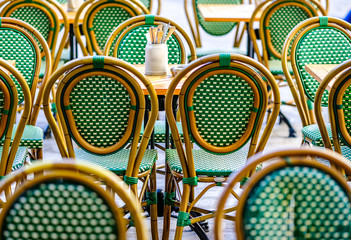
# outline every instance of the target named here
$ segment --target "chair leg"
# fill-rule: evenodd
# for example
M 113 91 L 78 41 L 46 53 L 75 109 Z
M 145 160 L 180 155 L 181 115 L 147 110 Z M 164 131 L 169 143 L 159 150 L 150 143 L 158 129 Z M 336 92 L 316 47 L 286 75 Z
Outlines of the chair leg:
M 158 240 L 158 233 L 157 214 L 157 202 L 156 204 L 152 204 L 150 207 L 151 214 L 150 214 L 152 237 L 153 240 Z M 156 163 L 155 163 L 152 170 L 150 178 L 150 192 L 155 193 L 156 193 L 157 189 L 156 180 Z
M 162 239 L 164 240 L 168 240 L 169 239 L 170 225 L 171 211 L 172 213 L 171 203 L 168 202 L 169 199 L 174 191 L 173 177 L 172 176 L 168 164 L 166 164 L 165 181 L 165 197 L 164 212 L 163 231 Z
M 183 184 L 183 191 L 180 203 L 179 213 L 182 212 L 187 212 L 187 206 L 188 206 L 191 189 L 191 186 L 187 184 Z M 182 239 L 183 228 L 185 227 L 181 226 L 178 226 L 178 221 L 177 224 L 175 236 L 175 240 L 179 240 Z M 180 219 L 178 214 L 178 220 Z
M 36 154 L 37 152 L 36 157 L 37 160 L 42 160 L 43 158 L 43 149 L 41 148 L 37 149 L 36 150 Z

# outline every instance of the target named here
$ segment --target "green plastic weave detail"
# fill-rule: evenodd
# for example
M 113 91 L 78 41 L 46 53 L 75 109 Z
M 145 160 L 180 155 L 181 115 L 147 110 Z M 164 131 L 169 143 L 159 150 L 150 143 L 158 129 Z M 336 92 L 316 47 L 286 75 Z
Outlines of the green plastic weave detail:
M 23 21 L 29 24 L 39 31 L 43 37 L 43 38 L 47 40 L 51 29 L 51 22 L 47 14 L 37 7 L 24 6 L 17 9 L 11 13 L 10 17 L 18 19 Z M 41 45 L 37 39 L 32 35 L 36 41 L 39 46 L 39 47 L 42 52 L 43 49 Z M 49 47 L 51 48 L 52 43 L 48 43 Z
M 136 177 L 131 177 L 124 175 L 123 177 L 123 181 L 128 185 L 133 185 L 138 183 L 138 178 Z
M 351 58 L 351 40 L 336 28 L 323 28 L 316 28 L 306 33 L 297 46 L 295 59 L 297 68 L 304 87 L 305 93 L 310 100 L 314 102 L 316 92 L 319 86 L 319 82 L 312 77 L 305 69 L 305 64 L 339 64 Z M 322 102 L 322 106 L 328 106 L 328 93 L 326 89 L 323 95 Z
M 93 76 L 80 80 L 74 87 L 69 97 L 72 112 L 78 131 L 85 140 L 90 144 L 97 147 L 103 148 L 111 146 L 117 143 L 124 135 L 128 124 L 130 105 L 130 100 L 128 92 L 122 84 L 111 78 L 104 76 Z
M 174 206 L 175 198 L 175 192 L 173 192 L 169 193 L 165 191 L 164 194 L 164 203 L 165 205 Z
M 34 48 L 31 42 L 22 33 L 12 29 L 6 28 L 0 28 L 0 58 L 7 60 L 14 60 L 16 69 L 21 73 L 31 89 L 34 77 L 34 73 L 36 66 L 36 57 Z M 24 100 L 23 93 L 19 83 L 13 76 L 11 76 L 15 83 L 18 93 L 19 104 Z
M 145 34 L 147 34 L 149 30 L 150 25 L 141 26 L 134 28 L 131 32 L 130 30 L 120 43 L 119 47 L 117 57 L 126 61 L 132 64 L 144 64 L 145 60 L 145 48 L 147 41 Z M 168 64 L 180 64 L 182 56 L 181 55 L 181 51 L 180 46 L 175 37 L 172 35 L 167 42 L 168 50 Z
M 198 178 L 197 176 L 195 177 L 183 178 L 183 184 L 187 184 L 193 186 L 197 186 L 198 184 Z
M 270 31 L 271 43 L 273 48 L 276 52 L 281 53 L 283 49 L 284 41 L 285 43 L 286 38 L 292 29 L 301 22 L 309 18 L 308 13 L 303 9 L 299 7 L 295 6 L 283 6 L 275 11 L 270 18 L 268 27 Z
M 96 192 L 86 186 L 73 182 L 64 181 L 52 181 L 39 184 L 25 191 L 16 201 L 11 207 L 5 219 L 3 234 L 2 238 L 7 239 L 106 239 L 118 239 L 117 224 L 112 211 L 105 199 Z
M 220 66 L 230 66 L 231 56 L 229 53 L 224 53 L 220 54 Z
M 147 204 L 148 206 L 157 204 L 157 192 L 155 191 L 153 192 L 146 192 L 146 198 Z
M 43 148 L 43 131 L 44 130 L 39 127 L 34 126 L 30 125 L 26 125 L 20 141 L 20 146 L 24 146 L 27 147 L 31 149 L 38 149 Z M 15 124 L 13 128 L 12 134 L 11 137 L 11 144 L 12 144 L 17 128 L 18 124 Z M 3 139 L 1 140 L 0 141 L 0 145 L 4 145 L 4 139 Z
M 196 122 L 196 126 L 200 135 L 205 141 L 214 146 L 223 147 L 230 145 L 238 141 L 246 130 L 253 105 L 253 93 L 249 84 L 244 80 L 237 76 L 229 74 L 217 74 L 209 77 L 201 82 L 196 89 L 194 93 L 193 100 L 194 113 Z
M 181 226 L 183 227 L 191 225 L 190 216 L 189 218 L 189 213 L 185 212 L 179 211 L 177 221 L 177 226 Z
M 140 0 L 146 7 L 147 8 L 149 9 L 150 7 L 150 0 Z
M 123 22 L 132 17 L 133 16 L 124 9 L 119 7 L 105 7 L 98 11 L 94 17 L 93 21 L 93 25 L 96 41 L 98 46 L 101 51 L 103 51 L 103 50 L 108 38 L 115 28 L 117 27 Z M 111 46 L 115 46 L 115 41 L 117 40 L 117 36 L 114 42 Z M 110 52 L 112 56 L 113 49 L 112 47 Z
M 59 3 L 61 4 L 65 4 L 69 1 L 65 0 L 55 0 Z
M 346 191 L 335 179 L 321 170 L 309 167 L 297 166 L 289 166 L 272 172 L 264 177 L 254 186 L 250 192 L 244 207 L 243 219 L 244 239 L 282 239 L 286 238 L 297 239 L 350 239 L 351 235 L 351 207 L 350 200 Z
M 320 26 L 324 27 L 328 25 L 328 16 L 322 16 L 320 17 L 319 18 L 320 22 Z
M 212 35 L 219 36 L 224 35 L 228 33 L 233 29 L 236 24 L 237 23 L 227 22 L 213 22 L 205 21 L 198 8 L 198 4 L 241 4 L 241 0 L 195 0 L 195 8 L 199 23 L 204 30 L 208 33 Z
M 342 103 L 343 107 L 344 119 L 345 125 L 348 133 L 351 134 L 351 86 L 348 86 L 343 96 Z M 344 143 L 350 146 L 350 144 L 347 144 L 345 140 L 342 137 L 342 143 Z M 338 127 L 338 124 L 337 125 Z M 340 135 L 340 132 L 339 133 Z

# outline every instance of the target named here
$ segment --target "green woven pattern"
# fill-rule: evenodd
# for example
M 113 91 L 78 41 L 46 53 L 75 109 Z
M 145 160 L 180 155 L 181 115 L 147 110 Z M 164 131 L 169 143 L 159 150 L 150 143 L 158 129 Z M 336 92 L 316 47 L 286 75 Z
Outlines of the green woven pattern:
M 0 120 L 1 122 L 1 117 L 3 116 L 4 100 L 5 102 L 4 98 L 3 91 L 0 91 Z M 4 135 L 0 135 L 0 140 L 3 141 L 4 141 L 5 136 L 6 132 L 5 130 L 3 134 Z M 4 77 L 0 76 L 0 81 L 2 81 L 5 83 L 7 82 L 3 80 L 3 78 Z M 7 130 L 9 123 L 9 117 L 8 120 L 6 123 L 7 127 L 6 128 Z
M 93 29 L 95 33 L 95 35 L 96 41 L 100 50 L 103 50 L 105 45 L 108 38 L 115 28 L 123 22 L 132 17 L 125 9 L 118 7 L 106 7 L 98 11 L 94 17 L 93 22 Z M 115 47 L 115 42 L 111 45 Z
M 307 96 L 311 101 L 314 101 L 315 94 L 320 84 L 305 70 L 305 64 L 339 64 L 351 58 L 351 40 L 341 32 L 334 28 L 319 27 L 312 30 L 305 34 L 297 46 L 296 57 L 295 55 L 298 70 Z M 322 106 L 328 106 L 328 92 L 325 90 L 322 100 Z
M 283 48 L 283 45 L 287 37 L 290 32 L 296 25 L 305 20 L 309 18 L 308 13 L 303 9 L 297 6 L 283 6 L 278 9 L 274 12 L 269 20 L 268 28 L 270 31 L 271 42 L 273 48 L 276 52 L 281 53 Z
M 194 149 L 192 150 L 195 167 L 196 173 L 197 175 L 218 176 L 229 176 L 233 172 L 240 170 L 244 166 L 246 162 L 248 150 L 248 144 L 239 150 L 233 153 L 225 155 L 219 155 L 213 154 L 201 149 Z M 182 173 L 182 169 L 180 161 L 176 149 L 166 149 L 166 161 L 169 165 L 172 170 L 179 173 Z
M 56 0 L 58 3 L 63 4 L 67 3 L 67 0 Z
M 13 171 L 17 169 L 18 169 L 23 166 L 26 160 L 28 153 L 28 148 L 26 147 L 18 147 L 14 161 L 12 168 Z M 4 147 L 0 146 L 0 155 L 2 154 L 3 148 Z
M 70 99 L 70 106 L 78 131 L 85 140 L 91 145 L 102 148 L 111 146 L 118 142 L 123 136 L 127 127 L 130 107 L 130 101 L 129 94 L 122 84 L 111 78 L 104 76 L 92 76 L 80 80 L 74 87 L 69 97 Z
M 27 147 L 31 149 L 38 149 L 43 148 L 43 130 L 39 127 L 34 126 L 30 125 L 26 125 L 22 136 L 21 138 L 20 145 L 21 146 Z M 15 124 L 13 128 L 11 139 L 11 141 L 13 141 L 17 128 L 17 124 Z M 4 144 L 4 140 L 1 140 L 1 145 L 3 145 Z
M 21 33 L 16 30 L 5 28 L 0 28 L 0 58 L 7 60 L 16 60 L 15 66 L 17 70 L 21 73 L 31 89 L 34 77 L 34 71 L 36 67 L 35 63 L 36 59 L 35 52 L 34 48 L 31 42 Z M 21 88 L 19 84 L 16 79 L 12 77 L 17 87 L 19 103 L 21 103 L 24 99 L 23 93 Z
M 320 170 L 309 167 L 293 166 L 276 170 L 262 178 L 251 190 L 245 205 L 243 222 L 245 239 L 343 239 L 350 239 L 351 235 L 351 209 L 350 200 L 347 193 L 339 183 L 333 177 Z
M 140 0 L 146 7 L 147 8 L 149 9 L 150 7 L 150 0 Z
M 351 148 L 347 146 L 341 146 L 341 151 L 343 156 L 349 160 L 351 161 Z
M 284 72 L 283 72 L 281 60 L 277 59 L 273 59 L 268 61 L 269 68 L 270 70 L 273 75 L 284 75 Z M 290 60 L 288 63 L 288 68 L 291 75 L 293 75 L 294 74 L 292 68 Z
M 348 133 L 351 134 L 351 94 L 351 88 L 349 85 L 345 92 L 342 99 L 343 108 L 344 118 L 345 125 Z M 348 143 L 342 138 L 340 139 L 342 139 L 341 143 L 344 143 L 350 147 L 350 144 L 346 144 Z M 351 78 L 349 77 L 344 80 L 345 82 Z M 337 95 L 340 94 L 339 90 L 338 92 L 337 90 Z M 338 130 L 340 134 L 339 127 L 338 129 Z M 339 125 L 337 122 L 337 127 Z M 336 121 L 338 122 L 339 120 Z M 343 83 L 342 85 L 344 85 Z
M 48 39 L 49 33 L 51 29 L 50 24 L 51 23 L 49 17 L 41 9 L 34 7 L 27 6 L 23 6 L 15 10 L 11 13 L 10 17 L 18 19 L 23 21 L 29 24 L 39 31 L 44 38 L 44 39 Z M 40 48 L 42 51 L 42 47 L 37 39 L 35 38 Z M 49 47 L 51 47 L 51 43 L 49 43 Z
M 157 120 L 154 127 L 154 139 L 155 143 L 165 143 L 166 136 L 166 132 L 165 121 L 163 120 Z M 181 122 L 176 122 L 177 127 L 181 138 L 183 142 L 183 131 L 182 127 Z M 140 135 L 140 141 L 144 132 L 144 126 L 143 124 Z M 171 129 L 169 132 L 171 138 Z
M 81 149 L 76 148 L 75 150 L 75 156 L 77 159 L 81 159 L 87 162 L 99 165 L 113 172 L 118 175 L 124 175 L 127 167 L 130 151 L 129 149 L 123 149 L 116 153 L 105 156 L 100 156 L 91 154 Z M 153 165 L 157 158 L 157 149 L 147 149 L 144 154 L 142 161 L 139 168 L 139 172 L 143 172 L 151 169 Z
M 11 239 L 110 239 L 118 239 L 116 223 L 112 210 L 103 197 L 93 190 L 88 187 L 78 183 L 64 180 L 58 181 L 50 181 L 39 184 L 27 190 L 17 199 L 8 212 L 4 223 L 4 229 L 2 238 Z
M 217 75 L 213 75 L 202 81 L 195 90 L 193 97 L 193 106 L 197 129 L 201 137 L 207 142 L 212 145 L 222 147 L 230 145 L 234 143 L 241 138 L 246 129 L 253 104 L 253 93 L 249 84 L 244 80 L 237 76 L 229 74 L 219 74 Z
M 319 128 L 317 124 L 311 124 L 313 125 L 306 126 L 302 128 L 302 134 L 304 139 L 307 138 L 311 140 L 312 145 L 317 146 L 324 147 L 323 139 L 322 138 Z M 326 123 L 326 128 L 330 139 L 333 145 L 332 133 L 331 131 L 331 127 L 330 123 Z M 342 143 L 341 141 L 341 145 L 344 145 L 343 141 Z
M 144 64 L 145 60 L 145 48 L 147 41 L 145 34 L 147 34 L 149 30 L 150 25 L 143 25 L 145 26 L 140 26 L 128 32 L 121 42 L 120 47 L 119 45 L 118 53 L 117 57 L 126 61 L 132 64 Z M 168 64 L 181 64 L 181 50 L 179 44 L 174 36 L 172 35 L 167 42 L 168 50 Z
M 225 22 L 211 22 L 205 21 L 198 8 L 198 4 L 240 4 L 242 0 L 195 0 L 195 8 L 199 23 L 206 32 L 212 35 L 221 36 L 219 35 L 224 35 L 228 33 L 233 29 L 236 24 L 237 23 Z

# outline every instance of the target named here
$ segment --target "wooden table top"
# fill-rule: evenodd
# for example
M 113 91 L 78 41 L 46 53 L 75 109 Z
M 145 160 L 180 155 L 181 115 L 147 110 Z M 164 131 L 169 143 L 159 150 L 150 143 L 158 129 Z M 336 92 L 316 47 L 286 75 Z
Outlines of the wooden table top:
M 338 64 L 306 64 L 305 66 L 305 70 L 320 83 L 322 82 L 328 73 L 338 66 Z M 330 81 L 327 87 L 327 90 L 330 91 L 336 79 L 335 77 L 332 81 Z
M 253 13 L 255 9 L 255 4 L 198 4 L 198 8 L 203 17 L 205 21 L 228 22 L 249 22 Z M 260 13 L 257 13 L 255 21 L 260 21 Z
M 67 8 L 67 4 L 61 4 L 62 9 L 66 12 L 67 17 L 69 25 L 70 24 L 74 24 L 74 22 L 77 11 L 71 12 L 73 11 L 68 11 Z M 83 22 L 84 14 L 85 13 L 82 13 L 80 18 L 79 21 L 81 23 Z M 58 14 L 60 23 L 63 23 L 63 19 L 61 15 L 62 14 Z
M 170 71 L 170 68 L 177 65 L 169 65 L 168 72 L 167 70 L 167 75 L 163 76 L 149 76 L 144 74 L 145 72 L 145 65 L 132 65 L 136 68 L 142 73 L 143 73 L 146 78 L 151 82 L 158 96 L 159 95 L 166 95 L 168 88 L 174 77 L 172 75 Z M 178 85 L 174 93 L 175 95 L 179 95 L 181 88 L 183 84 L 184 80 L 182 80 Z M 148 93 L 144 85 L 140 82 L 140 84 L 143 90 L 145 95 L 148 94 Z

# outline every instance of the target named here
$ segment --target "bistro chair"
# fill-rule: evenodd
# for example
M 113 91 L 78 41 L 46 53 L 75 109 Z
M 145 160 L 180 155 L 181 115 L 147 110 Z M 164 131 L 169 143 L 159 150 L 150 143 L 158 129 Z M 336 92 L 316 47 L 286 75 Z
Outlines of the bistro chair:
M 235 232 L 238 240 L 249 239 L 349 239 L 351 235 L 351 191 L 343 174 L 336 168 L 332 168 L 317 162 L 316 158 L 327 160 L 331 164 L 347 171 L 351 171 L 350 163 L 343 157 L 330 151 L 324 151 L 308 149 L 288 149 L 262 154 L 258 154 L 250 158 L 246 166 L 241 170 L 232 174 L 228 183 L 218 200 L 217 213 L 215 220 L 215 240 L 223 240 L 222 226 L 223 218 L 230 219 L 235 219 Z M 225 209 L 229 204 L 229 197 L 234 187 L 239 185 L 243 178 L 255 169 L 259 163 L 267 166 L 251 176 L 242 187 L 242 192 L 238 201 L 230 201 L 235 204 L 236 212 L 235 217 L 228 215 Z
M 0 13 L 0 17 L 9 17 L 21 20 L 29 24 L 39 31 L 40 33 L 46 41 L 51 51 L 51 59 L 53 70 L 55 70 L 59 65 L 64 63 L 60 63 L 61 55 L 68 37 L 69 25 L 66 14 L 56 0 L 33 0 L 29 1 L 25 0 L 5 0 L 0 4 L 0 8 L 4 6 Z M 36 39 L 42 53 L 41 57 L 45 57 L 42 63 L 44 67 L 47 63 L 46 56 L 43 51 L 43 47 L 38 39 Z M 61 39 L 59 39 L 59 35 L 61 28 L 59 16 L 62 15 L 64 31 Z M 45 72 L 43 67 L 39 76 L 42 78 Z
M 148 15 L 141 15 L 129 19 L 118 26 L 111 34 L 106 44 L 104 52 L 105 55 L 111 55 L 120 59 L 122 59 L 132 64 L 145 64 L 145 47 L 147 43 L 147 39 L 143 36 L 149 31 L 150 26 L 155 26 L 170 23 L 170 26 L 176 26 L 176 31 L 171 36 L 167 43 L 168 47 L 168 64 L 185 64 L 187 60 L 186 48 L 190 50 L 191 61 L 196 60 L 196 50 L 190 38 L 180 25 L 169 19 L 160 16 Z M 165 143 L 166 135 L 165 121 L 156 121 L 154 135 L 155 143 Z M 159 96 L 159 103 L 164 102 L 163 96 Z M 160 106 L 160 110 L 164 110 L 164 106 Z M 181 128 L 180 122 L 178 122 L 178 127 Z M 114 52 L 110 52 L 112 48 Z M 180 130 L 181 136 L 183 132 Z
M 31 99 L 34 104 L 30 114 L 30 119 L 25 128 L 21 141 L 20 146 L 24 146 L 34 150 L 34 159 L 42 159 L 43 135 L 43 130 L 40 128 L 35 126 L 41 105 L 43 90 L 48 78 L 51 74 L 51 62 L 50 51 L 46 42 L 39 32 L 30 25 L 22 21 L 12 18 L 0 18 L 1 23 L 0 32 L 0 57 L 6 60 L 14 61 L 16 69 L 22 74 L 28 85 L 31 91 Z M 40 89 L 37 94 L 37 86 L 41 63 L 40 50 L 37 41 L 41 44 L 44 53 L 47 58 L 47 63 L 45 67 L 45 71 Z M 18 94 L 18 102 L 19 104 L 23 102 L 24 98 L 20 85 L 16 83 Z M 16 129 L 17 125 L 13 128 Z M 15 134 L 14 131 L 12 137 Z
M 99 166 L 87 164 L 83 161 L 67 159 L 62 161 L 52 161 L 38 162 L 14 172 L 0 182 L 0 193 L 4 194 L 14 183 L 26 179 L 13 193 L 9 195 L 6 202 L 2 202 L 2 210 L 0 216 L 0 239 L 7 239 L 127 239 L 126 233 L 129 220 L 123 217 L 128 211 L 132 217 L 137 239 L 148 239 L 148 235 L 141 213 L 141 207 L 135 195 L 131 193 L 121 179 L 111 172 Z M 116 195 L 126 206 L 118 206 L 114 199 Z M 113 196 L 106 188 L 113 192 Z
M 288 83 L 298 110 L 303 126 L 302 131 L 304 142 L 308 142 L 315 146 L 324 147 L 321 134 L 315 120 L 313 110 L 313 102 L 315 102 L 316 93 L 320 83 L 312 77 L 305 69 L 305 64 L 339 64 L 351 58 L 351 25 L 340 19 L 332 17 L 315 17 L 304 21 L 295 27 L 290 33 L 284 45 L 284 49 L 282 53 L 282 66 Z M 326 90 L 323 94 L 321 106 L 325 107 L 328 106 L 328 91 Z M 291 58 L 292 66 L 295 78 L 288 72 L 288 62 Z M 328 122 L 326 126 L 331 138 L 331 126 Z
M 240 33 L 240 24 L 233 22 L 213 22 L 205 21 L 198 8 L 198 4 L 243 4 L 243 0 L 191 0 L 192 12 L 189 8 L 188 0 L 184 0 L 184 6 L 186 15 L 191 31 L 196 47 L 197 57 L 200 57 L 216 53 L 224 53 L 228 52 L 228 49 L 219 49 L 221 48 L 214 49 L 210 49 L 203 47 L 200 35 L 200 27 L 208 34 L 214 36 L 222 36 L 227 34 L 232 31 L 233 28 L 237 27 L 235 34 L 233 48 L 229 50 L 231 53 L 242 54 L 246 54 L 246 51 L 239 49 L 240 45 L 244 32 L 246 28 L 245 24 Z
M 30 91 L 28 85 L 23 77 L 18 70 L 5 60 L 0 58 L 0 100 L 0 114 L 1 118 L 0 125 L 0 137 L 3 143 L 0 147 L 1 156 L 0 169 L 0 174 L 1 178 L 8 174 L 12 171 L 24 165 L 27 155 L 27 147 L 20 146 L 21 137 L 23 133 L 31 112 L 31 104 L 32 104 Z M 20 86 L 21 90 L 21 96 L 24 101 L 24 108 L 14 134 L 12 134 L 16 119 L 19 96 L 16 84 Z
M 99 55 L 103 55 L 104 48 L 108 38 L 115 28 L 128 19 L 135 16 L 140 15 L 143 13 L 150 14 L 149 10 L 138 0 L 89 0 L 84 2 L 77 11 L 74 23 L 74 33 L 81 48 L 84 56 L 93 55 L 95 53 Z M 84 17 L 82 25 L 82 31 L 86 38 L 86 45 L 84 44 L 79 26 L 80 26 L 79 20 L 84 13 Z
M 330 72 L 328 74 L 320 85 L 316 93 L 314 105 L 316 119 L 323 141 L 325 148 L 331 149 L 343 155 L 349 160 L 351 160 L 350 129 L 349 123 L 350 121 L 350 89 L 351 61 L 349 60 L 341 64 Z M 330 126 L 331 130 L 328 129 L 322 116 L 321 108 L 325 91 L 328 86 L 331 88 L 328 98 L 328 109 L 330 121 Z
M 215 54 L 191 62 L 184 70 L 177 74 L 169 87 L 166 97 L 166 114 L 171 130 L 176 149 L 166 149 L 166 161 L 170 171 L 166 173 L 166 180 L 164 220 L 164 239 L 168 239 L 171 204 L 179 208 L 175 239 L 181 239 L 183 227 L 211 218 L 215 215 L 214 211 L 198 207 L 195 205 L 208 190 L 216 186 L 221 186 L 230 174 L 237 171 L 244 166 L 248 157 L 263 150 L 279 113 L 280 101 L 278 86 L 272 74 L 261 64 L 246 56 L 230 54 Z M 172 110 L 172 101 L 174 90 L 179 83 L 187 74 L 179 95 L 179 108 L 184 136 L 185 150 L 183 147 Z M 268 103 L 266 83 L 261 74 L 272 87 L 274 103 L 271 115 L 260 139 L 259 135 Z M 199 182 L 206 182 L 211 184 L 194 197 L 194 188 Z M 177 183 L 181 181 L 183 185 L 180 201 L 175 200 L 175 188 L 180 189 Z M 190 211 L 202 213 L 202 216 L 190 219 Z M 193 149 L 191 140 L 201 148 Z
M 157 209 L 156 186 L 156 173 L 155 162 L 157 158 L 157 149 L 146 149 L 157 116 L 158 104 L 155 90 L 147 79 L 131 65 L 115 58 L 104 56 L 90 56 L 71 61 L 67 63 L 53 74 L 45 88 L 43 104 L 45 114 L 56 141 L 62 157 L 83 159 L 87 162 L 99 165 L 122 177 L 137 195 L 137 184 L 139 179 L 144 183 L 138 199 L 142 200 L 146 189 L 148 188 L 146 193 L 147 199 L 143 201 L 142 206 L 151 206 L 151 224 L 153 237 L 157 239 Z M 145 128 L 143 136 L 139 145 L 139 138 L 145 111 L 145 100 L 142 87 L 147 90 L 151 100 L 151 110 L 148 123 Z M 58 82 L 55 100 L 58 115 L 63 133 L 61 133 L 50 110 L 50 91 L 57 80 Z M 131 142 L 131 148 L 124 147 Z

